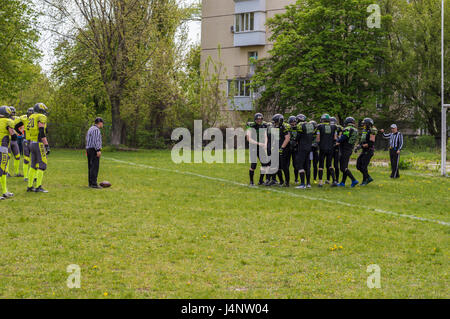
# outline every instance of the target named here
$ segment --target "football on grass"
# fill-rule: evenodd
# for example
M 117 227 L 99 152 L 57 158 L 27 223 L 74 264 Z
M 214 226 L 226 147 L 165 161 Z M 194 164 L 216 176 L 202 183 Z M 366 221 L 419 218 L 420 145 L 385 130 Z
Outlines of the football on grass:
M 104 188 L 108 188 L 111 187 L 111 183 L 107 181 L 104 181 L 100 183 L 100 186 Z

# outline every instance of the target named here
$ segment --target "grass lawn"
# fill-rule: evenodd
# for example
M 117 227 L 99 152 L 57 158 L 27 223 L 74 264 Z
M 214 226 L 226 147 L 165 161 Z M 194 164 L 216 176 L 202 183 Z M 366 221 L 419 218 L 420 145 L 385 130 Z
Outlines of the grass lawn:
M 409 170 L 398 180 L 390 180 L 387 168 L 371 168 L 375 182 L 367 187 L 332 189 L 328 187 L 301 191 L 293 188 L 248 188 L 248 164 L 173 164 L 168 151 L 106 152 L 101 162 L 100 180 L 109 180 L 114 187 L 103 190 L 92 190 L 87 187 L 87 162 L 83 151 L 53 150 L 49 159 L 49 168 L 44 178 L 44 186 L 51 192 L 47 194 L 26 193 L 23 179 L 8 178 L 9 188 L 16 196 L 0 203 L 0 297 L 9 298 L 449 298 L 450 180 Z M 81 267 L 81 289 L 69 289 L 66 285 L 68 274 L 65 267 L 74 263 Z M 376 264 L 381 267 L 381 289 L 367 288 L 367 265 Z M 356 177 L 362 176 L 353 168 Z

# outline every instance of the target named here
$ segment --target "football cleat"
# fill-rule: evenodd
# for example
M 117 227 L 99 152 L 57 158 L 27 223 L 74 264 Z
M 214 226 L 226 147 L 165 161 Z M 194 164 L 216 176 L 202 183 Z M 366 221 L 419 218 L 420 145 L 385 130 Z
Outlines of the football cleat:
M 345 183 L 342 182 L 337 185 L 339 187 L 345 187 Z
M 34 187 L 27 187 L 27 192 L 34 192 L 35 191 Z
M 311 189 L 311 187 L 312 189 L 311 184 L 307 184 L 306 188 Z
M 301 184 L 301 185 L 296 187 L 296 189 L 304 189 L 307 187 L 303 184 Z
M 358 180 L 353 180 L 355 181 L 352 181 L 351 187 L 353 188 L 360 183 L 359 182 Z
M 3 198 L 10 198 L 14 196 L 14 194 L 9 192 L 7 192 L 1 196 L 5 197 Z
M 46 191 L 42 186 L 40 186 L 36 188 L 35 187 L 34 192 L 48 193 L 47 189 Z
M 374 181 L 372 177 L 369 177 L 367 181 L 367 185 L 368 184 Z
M 337 187 L 338 185 L 338 183 L 337 182 L 333 182 L 331 185 L 331 187 Z

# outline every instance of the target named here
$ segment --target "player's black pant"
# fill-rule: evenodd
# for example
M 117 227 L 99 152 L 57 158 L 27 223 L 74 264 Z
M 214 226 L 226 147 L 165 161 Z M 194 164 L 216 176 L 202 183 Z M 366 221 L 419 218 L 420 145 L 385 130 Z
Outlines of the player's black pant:
M 297 152 L 297 148 L 291 148 L 290 151 L 290 156 L 292 160 L 292 164 L 294 169 L 294 176 L 296 183 L 298 180 L 298 169 L 296 160 Z M 289 164 L 288 168 L 290 166 L 290 162 Z
M 310 171 L 311 161 L 310 157 L 311 149 L 303 149 L 299 148 L 297 152 L 296 157 L 297 168 L 298 168 L 301 180 L 301 184 L 305 184 L 305 177 L 306 175 L 307 184 L 310 184 Z
M 316 180 L 317 179 L 318 171 L 319 157 L 319 153 L 317 149 L 318 148 L 313 148 L 311 152 L 312 153 L 312 157 L 313 173 L 314 180 Z
M 97 184 L 97 179 L 98 175 L 100 158 L 98 157 L 97 156 L 97 151 L 93 148 L 89 148 L 88 150 L 87 148 L 88 166 L 89 186 L 96 186 Z
M 268 156 L 269 156 L 265 150 L 260 151 L 260 147 L 258 145 L 256 148 L 256 153 L 251 147 L 250 150 L 250 156 L 251 164 L 249 172 L 250 181 L 253 185 L 254 181 L 254 177 L 255 171 L 257 167 L 257 160 L 259 160 L 261 164 L 262 167 L 260 175 L 259 183 L 262 184 L 265 175 L 267 170 L 270 165 L 270 162 L 264 165 L 260 157 L 265 157 L 265 161 L 269 160 Z M 263 156 L 261 156 L 260 152 L 264 152 Z
M 374 151 L 370 149 L 366 150 L 363 150 L 363 151 L 360 155 L 357 160 L 357 168 L 363 175 L 363 181 L 367 181 L 369 178 L 368 167 L 370 163 L 370 161 L 374 154 Z
M 296 152 L 288 146 L 283 152 L 283 153 L 280 159 L 281 161 L 282 169 L 284 174 L 286 185 L 289 185 L 290 181 L 290 165 L 291 159 L 292 157 L 292 162 L 294 166 L 295 178 L 297 178 L 297 172 L 295 172 L 296 163 L 295 160 L 296 156 L 295 154 Z
M 333 149 L 323 150 L 321 148 L 319 155 L 319 180 L 322 180 L 325 161 L 326 161 L 327 174 L 328 173 L 333 178 L 333 182 L 335 182 L 335 176 L 334 171 L 332 167 L 333 151 Z
M 353 182 L 355 179 L 354 177 L 348 168 L 349 161 L 352 154 L 352 150 L 341 150 L 340 163 L 340 169 L 343 175 L 342 179 L 342 183 L 344 183 L 345 184 L 347 177 L 350 177 Z
M 340 170 L 339 167 L 340 152 L 339 147 L 334 146 L 333 149 L 333 165 L 336 176 L 336 180 L 339 181 Z M 327 179 L 329 179 L 328 177 Z
M 393 149 L 390 149 L 390 153 L 391 169 L 392 170 L 390 178 L 398 178 L 400 177 L 398 167 L 399 163 L 399 159 L 400 155 L 398 153 L 397 155 L 397 150 Z

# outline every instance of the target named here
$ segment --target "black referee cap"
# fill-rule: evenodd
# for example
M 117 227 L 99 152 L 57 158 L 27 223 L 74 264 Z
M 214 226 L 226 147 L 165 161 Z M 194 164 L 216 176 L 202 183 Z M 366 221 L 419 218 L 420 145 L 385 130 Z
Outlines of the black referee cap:
M 102 124 L 104 122 L 102 118 L 101 117 L 97 117 L 95 120 L 95 124 L 97 124 L 101 122 Z

